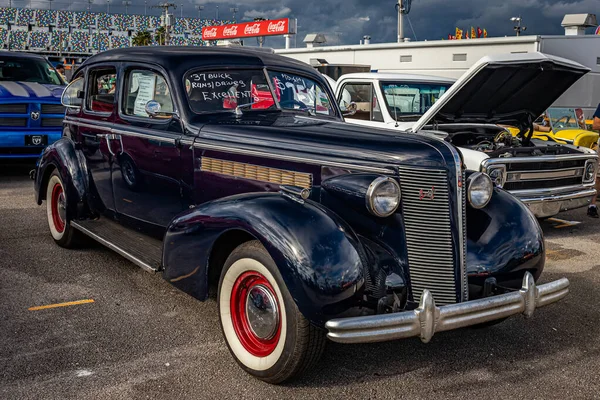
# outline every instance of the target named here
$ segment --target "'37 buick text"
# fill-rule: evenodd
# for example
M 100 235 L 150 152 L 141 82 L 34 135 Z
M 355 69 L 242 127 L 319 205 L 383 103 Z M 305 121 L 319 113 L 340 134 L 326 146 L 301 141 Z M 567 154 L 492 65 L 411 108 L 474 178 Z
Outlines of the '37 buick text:
M 427 343 L 438 332 L 497 321 L 518 313 L 530 317 L 536 308 L 561 300 L 568 292 L 568 279 L 536 285 L 545 261 L 544 239 L 537 220 L 524 204 L 494 184 L 485 173 L 466 170 L 460 154 L 452 144 L 427 135 L 394 135 L 388 131 L 344 123 L 333 93 L 322 76 L 307 65 L 263 51 L 226 48 L 141 48 L 107 51 L 85 61 L 62 96 L 66 107 L 65 136 L 47 148 L 39 160 L 34 178 L 37 203 L 45 201 L 50 231 L 55 241 L 63 247 L 72 247 L 85 234 L 149 271 L 159 271 L 169 283 L 200 300 L 208 299 L 210 285 L 218 287 L 217 303 L 224 338 L 237 364 L 255 377 L 275 384 L 290 379 L 318 360 L 327 338 L 340 343 L 364 343 L 416 337 Z

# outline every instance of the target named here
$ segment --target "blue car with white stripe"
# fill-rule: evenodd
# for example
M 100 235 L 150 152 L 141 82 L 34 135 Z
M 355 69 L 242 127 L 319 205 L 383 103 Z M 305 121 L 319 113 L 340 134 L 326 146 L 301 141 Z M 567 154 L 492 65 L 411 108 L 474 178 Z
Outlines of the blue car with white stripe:
M 0 159 L 36 159 L 41 153 L 43 148 L 59 139 L 62 135 L 62 123 L 65 109 L 60 102 L 61 96 L 65 86 L 65 82 L 47 59 L 39 55 L 15 52 L 1 51 L 0 56 Z

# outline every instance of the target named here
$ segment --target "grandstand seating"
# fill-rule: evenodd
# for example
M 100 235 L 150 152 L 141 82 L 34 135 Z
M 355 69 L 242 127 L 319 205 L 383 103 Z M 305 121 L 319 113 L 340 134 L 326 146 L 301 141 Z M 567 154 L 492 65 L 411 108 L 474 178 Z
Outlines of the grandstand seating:
M 0 48 L 6 49 L 54 52 L 58 53 L 65 52 L 81 54 L 90 54 L 100 51 L 131 46 L 133 38 L 138 31 L 148 30 L 152 33 L 160 27 L 160 17 L 154 16 L 123 14 L 116 14 L 39 9 L 2 7 L 0 11 Z M 171 45 L 182 45 L 200 46 L 208 44 L 201 39 L 202 27 L 232 23 L 232 21 L 220 21 L 208 19 L 188 18 L 175 18 L 175 23 L 172 29 Z

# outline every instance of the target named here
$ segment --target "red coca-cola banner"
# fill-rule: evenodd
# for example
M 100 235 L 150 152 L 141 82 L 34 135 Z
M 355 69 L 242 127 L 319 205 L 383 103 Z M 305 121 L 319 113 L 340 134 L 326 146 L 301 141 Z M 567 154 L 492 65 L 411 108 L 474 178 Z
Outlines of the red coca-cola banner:
M 202 30 L 202 40 L 215 40 L 241 38 L 267 36 L 290 34 L 295 33 L 295 20 L 285 19 L 269 20 L 225 25 L 204 27 Z

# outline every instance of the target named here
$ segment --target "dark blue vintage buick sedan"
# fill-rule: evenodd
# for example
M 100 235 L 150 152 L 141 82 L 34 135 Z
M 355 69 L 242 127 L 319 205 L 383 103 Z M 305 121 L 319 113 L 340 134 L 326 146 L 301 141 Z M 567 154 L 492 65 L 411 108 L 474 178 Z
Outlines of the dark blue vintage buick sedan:
M 217 302 L 224 338 L 238 364 L 252 376 L 276 384 L 299 374 L 319 358 L 327 338 L 340 343 L 364 343 L 416 337 L 427 343 L 436 332 L 495 322 L 515 314 L 531 316 L 536 308 L 558 301 L 569 292 L 567 279 L 535 286 L 545 261 L 544 238 L 535 218 L 520 201 L 493 185 L 488 175 L 466 170 L 454 146 L 432 135 L 408 135 L 343 123 L 341 112 L 324 78 L 305 64 L 263 51 L 234 48 L 144 47 L 104 52 L 85 61 L 62 97 L 66 107 L 65 136 L 44 150 L 34 175 L 37 203 L 46 200 L 49 226 L 53 238 L 61 247 L 74 247 L 83 234 L 93 238 L 150 272 L 161 272 L 167 281 L 198 299 L 206 300 L 211 284 L 218 287 Z

